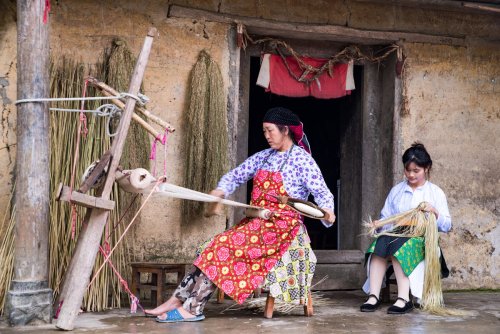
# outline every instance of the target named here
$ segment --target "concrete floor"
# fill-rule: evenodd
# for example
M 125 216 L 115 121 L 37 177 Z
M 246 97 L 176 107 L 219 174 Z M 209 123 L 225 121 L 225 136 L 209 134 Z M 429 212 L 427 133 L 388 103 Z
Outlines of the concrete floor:
M 375 313 L 359 313 L 359 306 L 365 298 L 361 292 L 347 291 L 336 291 L 334 292 L 325 292 L 324 296 L 329 298 L 331 305 L 315 307 L 313 317 L 307 318 L 302 315 L 302 308 L 292 314 L 275 314 L 273 319 L 265 319 L 262 315 L 246 310 L 222 311 L 234 303 L 227 299 L 223 305 L 210 301 L 205 310 L 206 320 L 195 323 L 161 324 L 139 314 L 133 315 L 129 314 L 127 309 L 114 310 L 100 313 L 84 313 L 79 316 L 72 333 L 97 333 L 101 334 L 122 333 L 142 333 L 155 334 L 159 333 L 192 334 L 216 334 L 274 333 L 291 334 L 298 333 L 302 334 L 345 333 L 466 333 L 479 334 L 500 333 L 500 292 L 479 292 L 445 293 L 446 306 L 470 311 L 471 315 L 462 317 L 443 317 L 430 315 L 418 310 L 406 315 L 388 315 L 385 310 L 390 304 L 385 304 Z M 23 333 L 62 333 L 52 325 L 30 326 L 13 328 L 7 326 L 4 319 L 0 324 L 0 334 Z

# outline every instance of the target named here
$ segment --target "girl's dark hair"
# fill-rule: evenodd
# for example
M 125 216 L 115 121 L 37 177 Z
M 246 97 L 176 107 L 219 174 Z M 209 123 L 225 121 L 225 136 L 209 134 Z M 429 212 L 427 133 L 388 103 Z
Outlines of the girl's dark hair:
M 432 162 L 431 158 L 424 145 L 419 142 L 414 142 L 404 153 L 402 157 L 402 161 L 405 167 L 412 162 L 413 162 L 418 166 L 425 169 L 430 172 L 432 166 Z

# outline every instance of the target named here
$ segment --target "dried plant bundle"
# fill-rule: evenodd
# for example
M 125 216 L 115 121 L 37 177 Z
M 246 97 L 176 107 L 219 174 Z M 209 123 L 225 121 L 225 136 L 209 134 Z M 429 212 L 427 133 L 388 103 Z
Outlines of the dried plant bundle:
M 186 112 L 186 135 L 185 140 L 186 150 L 185 187 L 194 190 L 206 193 L 215 188 L 219 179 L 227 170 L 227 160 L 228 138 L 226 101 L 221 71 L 218 65 L 204 49 L 200 54 L 191 72 L 188 101 L 188 106 Z M 182 201 L 183 215 L 187 221 L 203 213 L 203 203 L 194 201 Z

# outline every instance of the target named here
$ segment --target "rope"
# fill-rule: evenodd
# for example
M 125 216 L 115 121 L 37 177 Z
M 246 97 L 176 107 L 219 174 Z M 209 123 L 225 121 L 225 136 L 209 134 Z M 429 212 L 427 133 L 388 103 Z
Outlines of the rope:
M 80 112 L 79 123 L 79 128 L 78 126 L 76 145 L 71 175 L 70 184 L 70 192 L 71 214 L 71 236 L 72 240 L 75 238 L 76 230 L 77 213 L 76 204 L 71 202 L 71 195 L 73 190 L 76 172 L 76 168 L 79 156 L 80 137 L 82 133 L 85 138 L 88 132 L 87 126 L 86 117 L 83 112 Z M 88 84 L 88 80 L 85 80 L 82 90 L 82 95 L 84 99 L 87 91 Z M 81 111 L 84 107 L 85 100 L 81 100 Z M 82 128 L 82 123 L 83 125 L 83 131 Z
M 130 222 L 120 237 L 117 241 L 114 246 L 109 252 L 105 258 L 104 262 L 101 265 L 92 278 L 87 287 L 87 289 L 90 287 L 104 266 L 109 260 L 111 255 L 117 247 L 134 222 L 137 218 L 139 214 L 145 206 L 156 189 L 161 182 L 163 182 L 164 178 L 159 178 L 155 185 L 153 187 L 149 194 L 146 198 L 143 203 Z
M 13 103 L 16 105 L 22 103 L 45 102 L 55 102 L 78 101 L 88 101 L 103 100 L 122 99 L 126 97 L 130 97 L 137 101 L 140 105 L 144 105 L 150 101 L 148 97 L 140 93 L 136 96 L 122 91 L 119 95 L 100 97 L 81 97 L 59 98 L 30 98 L 17 100 Z

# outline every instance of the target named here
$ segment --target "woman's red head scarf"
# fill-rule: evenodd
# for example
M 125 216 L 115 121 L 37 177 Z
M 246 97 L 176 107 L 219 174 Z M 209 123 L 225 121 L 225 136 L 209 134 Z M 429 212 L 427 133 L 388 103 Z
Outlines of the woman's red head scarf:
M 298 116 L 288 109 L 281 107 L 276 107 L 268 110 L 264 117 L 263 122 L 271 123 L 279 125 L 287 126 L 291 132 L 297 144 L 305 150 L 311 155 L 310 145 L 305 134 L 303 130 L 303 124 L 300 120 Z

